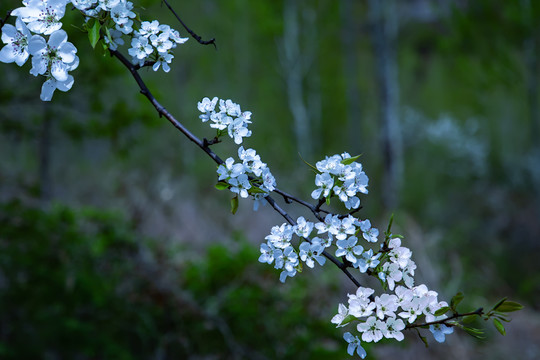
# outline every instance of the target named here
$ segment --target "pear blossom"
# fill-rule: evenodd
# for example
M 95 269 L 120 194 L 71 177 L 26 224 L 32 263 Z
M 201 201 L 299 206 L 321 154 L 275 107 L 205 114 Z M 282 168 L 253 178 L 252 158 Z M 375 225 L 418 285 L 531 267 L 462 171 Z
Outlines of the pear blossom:
M 338 307 L 338 314 L 337 314 L 331 319 L 331 323 L 336 324 L 336 327 L 341 327 L 346 325 L 347 324 L 342 324 L 346 317 L 349 315 L 349 311 L 347 307 L 343 304 L 339 304 Z
M 246 174 L 241 174 L 237 177 L 231 178 L 228 181 L 231 186 L 230 191 L 234 193 L 238 193 L 242 198 L 247 198 L 249 195 L 248 190 L 252 187 Z
M 363 247 L 359 245 L 356 245 L 358 240 L 356 237 L 352 236 L 346 240 L 337 240 L 336 244 L 338 248 L 335 253 L 336 256 L 344 256 L 349 261 L 354 264 L 357 260 L 356 255 L 361 255 L 363 251 Z
M 32 62 L 33 66 L 30 73 L 36 76 L 39 74 L 43 75 L 48 72 L 57 80 L 61 82 L 66 81 L 68 77 L 68 71 L 75 69 L 78 64 L 78 59 L 76 55 L 77 50 L 73 44 L 67 41 L 67 33 L 63 30 L 58 30 L 50 35 L 48 42 L 42 37 L 38 35 L 34 35 L 31 39 L 29 45 L 29 51 L 33 57 Z
M 112 37 L 105 36 L 104 39 L 105 43 L 107 44 L 109 49 L 113 50 L 117 50 L 119 45 L 124 45 L 124 41 L 122 38 L 122 32 L 118 30 L 114 29 L 110 29 L 109 32 L 111 36 Z
M 263 180 L 263 184 L 260 189 L 270 192 L 274 190 L 276 185 L 276 181 L 275 178 L 267 167 L 262 168 L 262 173 L 261 175 Z
M 211 113 L 214 112 L 215 107 L 219 98 L 215 97 L 211 100 L 207 97 L 205 97 L 197 104 L 198 110 L 204 114 L 200 115 L 199 118 L 204 122 L 208 121 L 210 118 Z
M 133 62 L 142 66 L 144 63 L 146 58 L 153 52 L 153 48 L 146 37 L 133 37 L 131 43 L 131 47 L 128 51 L 129 55 L 133 56 Z
M 401 319 L 397 319 L 394 317 L 390 317 L 386 319 L 386 332 L 383 337 L 389 338 L 393 338 L 399 341 L 401 341 L 404 339 L 404 335 L 401 331 L 405 329 L 405 324 Z
M 67 79 L 63 81 L 59 81 L 52 77 L 45 81 L 42 87 L 40 98 L 43 101 L 51 101 L 53 95 L 55 90 L 57 89 L 64 92 L 70 90 L 74 82 L 74 79 L 72 75 L 68 75 Z
M 370 220 L 366 219 L 366 220 L 359 222 L 360 228 L 363 234 L 363 237 L 366 241 L 374 243 L 378 241 L 379 232 L 377 228 L 372 228 Z
M 154 65 L 153 66 L 153 70 L 156 71 L 159 69 L 160 65 L 162 66 L 163 70 L 167 73 L 171 70 L 169 65 L 174 57 L 172 54 L 168 53 L 159 53 L 156 61 Z
M 236 118 L 233 122 L 228 125 L 228 133 L 231 138 L 235 140 L 234 141 L 237 145 L 242 143 L 244 137 L 248 137 L 251 136 L 252 132 L 245 127 L 245 119 L 240 117 Z
M 444 324 L 434 324 L 429 326 L 429 328 L 437 342 L 442 343 L 445 341 L 445 335 L 453 333 L 453 327 L 450 327 Z
M 319 199 L 322 195 L 324 198 L 328 197 L 332 189 L 334 183 L 334 179 L 330 175 L 329 173 L 324 173 L 320 174 L 317 174 L 315 178 L 315 183 L 318 188 L 311 193 L 312 199 Z
M 93 7 L 97 2 L 97 0 L 71 0 L 72 5 L 79 10 L 84 11 Z
M 329 236 L 324 238 L 315 237 L 312 239 L 312 243 L 315 244 L 315 243 L 320 245 L 324 248 L 330 247 L 332 244 L 332 238 L 333 237 Z
M 395 317 L 395 312 L 398 308 L 396 301 L 398 296 L 394 295 L 390 295 L 385 293 L 380 296 L 375 296 L 376 313 L 377 317 L 382 320 L 386 317 Z
M 233 119 L 225 113 L 219 112 L 221 113 L 214 113 L 210 115 L 210 119 L 212 122 L 209 127 L 215 128 L 219 130 L 223 130 L 227 128 L 232 122 Z
M 299 237 L 308 238 L 310 235 L 313 229 L 314 225 L 313 223 L 308 221 L 303 217 L 299 217 L 297 220 L 297 223 L 295 227 L 295 232 Z
M 236 163 L 232 157 L 229 157 L 225 162 L 225 163 L 218 166 L 217 172 L 219 176 L 218 179 L 219 181 L 231 178 L 234 178 L 240 175 L 244 172 L 244 168 L 242 164 Z
M 361 273 L 365 273 L 368 269 L 373 268 L 374 268 L 381 262 L 377 259 L 379 259 L 381 255 L 381 253 L 379 253 L 375 255 L 373 255 L 373 251 L 374 250 L 370 249 L 368 250 L 363 252 L 359 258 L 357 258 L 357 262 L 353 264 L 354 267 L 359 269 Z
M 46 35 L 49 35 L 58 30 L 63 26 L 60 20 L 65 14 L 65 7 L 69 0 L 56 0 L 38 1 L 34 0 L 27 3 L 28 5 L 24 7 L 20 7 L 12 11 L 11 15 L 19 17 L 26 23 L 29 30 L 35 33 Z
M 377 319 L 375 316 L 371 316 L 364 322 L 357 325 L 358 332 L 362 332 L 362 340 L 366 342 L 376 342 L 380 341 L 383 337 L 383 332 L 387 331 L 386 323 L 382 321 Z
M 285 249 L 290 246 L 290 242 L 292 238 L 293 234 L 293 227 L 288 224 L 284 223 L 280 226 L 274 226 L 271 230 L 271 234 L 265 237 L 267 241 L 277 248 Z
M 2 35 L 1 39 L 4 44 L 6 44 L 0 51 L 0 61 L 6 63 L 15 62 L 18 66 L 22 66 L 25 63 L 29 56 L 28 45 L 31 34 L 26 25 L 20 18 L 16 18 L 16 25 L 6 24 L 2 27 Z
M 220 110 L 221 111 L 227 113 L 229 116 L 238 117 L 242 116 L 242 112 L 239 104 L 237 104 L 233 102 L 229 99 L 225 100 L 220 100 L 219 106 Z
M 389 290 L 393 290 L 396 282 L 402 280 L 403 274 L 399 269 L 399 267 L 397 264 L 389 262 L 385 262 L 381 270 L 378 275 L 380 279 L 388 283 Z
M 313 268 L 316 260 L 322 267 L 325 263 L 327 259 L 320 254 L 325 250 L 323 246 L 319 244 L 311 244 L 308 242 L 304 242 L 300 245 L 299 250 L 300 259 L 305 262 L 308 267 Z
M 360 339 L 356 336 L 353 336 L 350 332 L 346 332 L 343 337 L 348 343 L 347 351 L 349 355 L 353 356 L 355 352 L 363 359 L 368 355 L 361 345 Z
M 258 260 L 260 262 L 271 264 L 274 260 L 274 253 L 276 249 L 270 244 L 266 243 L 262 243 L 260 246 L 260 250 L 261 254 Z

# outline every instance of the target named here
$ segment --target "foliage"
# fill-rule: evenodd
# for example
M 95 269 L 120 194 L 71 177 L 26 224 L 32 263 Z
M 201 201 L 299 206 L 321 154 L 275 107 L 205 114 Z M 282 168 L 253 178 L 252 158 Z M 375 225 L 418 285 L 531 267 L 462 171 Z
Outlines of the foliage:
M 0 302 L 1 314 L 0 356 L 4 359 L 39 358 L 46 356 L 57 358 L 104 359 L 192 358 L 210 356 L 226 359 L 242 354 L 247 358 L 315 359 L 322 358 L 337 358 L 345 353 L 338 346 L 335 331 L 319 309 L 320 304 L 305 280 L 274 292 L 274 274 L 253 262 L 258 251 L 243 240 L 236 241 L 236 251 L 225 245 L 214 245 L 201 260 L 191 260 L 179 265 L 172 262 L 175 252 L 166 254 L 155 240 L 142 239 L 130 230 L 130 226 L 117 216 L 94 209 L 75 210 L 59 205 L 48 211 L 14 201 L 0 205 Z M 141 260 L 141 254 L 146 252 L 159 261 L 160 272 L 155 274 L 156 265 Z M 167 274 L 172 274 L 167 287 L 162 286 Z

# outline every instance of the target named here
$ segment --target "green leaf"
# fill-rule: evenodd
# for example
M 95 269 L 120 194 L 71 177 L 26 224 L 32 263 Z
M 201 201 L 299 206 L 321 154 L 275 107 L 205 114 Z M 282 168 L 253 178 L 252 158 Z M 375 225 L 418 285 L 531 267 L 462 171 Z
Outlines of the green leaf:
M 446 307 L 443 307 L 437 310 L 434 314 L 435 316 L 439 316 L 443 315 L 450 310 L 450 307 L 448 306 L 444 306 Z
M 100 20 L 95 20 L 93 25 L 89 30 L 88 34 L 90 42 L 90 43 L 93 49 L 96 45 L 100 38 L 100 29 L 101 25 L 99 21 Z
M 502 312 L 510 312 L 517 311 L 523 309 L 523 305 L 520 304 L 516 302 L 510 301 L 505 301 L 495 308 L 493 309 Z
M 232 214 L 235 214 L 237 211 L 239 204 L 238 196 L 236 196 L 231 199 L 231 210 Z
M 427 338 L 421 335 L 418 329 L 416 329 L 418 335 L 424 344 L 427 349 L 429 346 L 427 340 Z
M 499 319 L 495 318 L 493 319 L 493 323 L 496 329 L 504 336 L 506 334 L 505 329 L 503 325 Z
M 464 317 L 461 322 L 465 324 L 467 324 L 471 323 L 477 319 L 478 315 L 470 315 L 465 317 Z
M 506 322 L 510 322 L 510 321 L 506 316 L 505 314 L 499 312 L 495 312 L 493 316 L 498 319 Z
M 352 315 L 347 315 L 342 322 L 341 325 L 345 325 L 353 321 L 358 320 L 358 318 Z
M 391 233 L 391 229 L 393 222 L 394 218 L 394 215 L 393 212 L 390 218 L 386 233 L 388 235 L 392 234 Z
M 299 152 L 298 154 L 299 156 L 304 163 L 314 170 L 317 174 L 321 174 L 321 172 L 313 165 L 309 163 L 305 160 L 304 159 L 300 154 Z
M 216 183 L 215 188 L 219 190 L 225 190 L 229 188 L 229 184 L 228 183 L 223 181 L 218 181 L 220 182 Z
M 480 329 L 479 329 L 468 327 L 463 326 L 463 330 L 467 332 L 470 335 L 478 339 L 483 339 L 485 338 L 483 331 Z
M 269 192 L 263 190 L 256 186 L 254 186 L 252 187 L 247 191 L 251 194 L 258 193 L 265 193 L 265 194 Z
M 349 158 L 344 159 L 340 162 L 344 165 L 349 165 L 356 161 L 357 159 L 361 157 L 361 155 L 359 155 Z
M 452 297 L 450 306 L 452 309 L 452 310 L 456 311 L 456 309 L 459 304 L 464 298 L 464 297 L 463 293 L 459 292 L 457 294 Z
M 507 297 L 506 297 L 502 299 L 491 309 L 493 310 L 497 310 L 499 306 L 501 306 L 507 299 Z

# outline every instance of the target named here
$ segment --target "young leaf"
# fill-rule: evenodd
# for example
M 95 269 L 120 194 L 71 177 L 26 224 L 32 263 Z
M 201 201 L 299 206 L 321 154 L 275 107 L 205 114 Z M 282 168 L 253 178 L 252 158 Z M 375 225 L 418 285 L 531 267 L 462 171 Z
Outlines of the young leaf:
M 90 42 L 90 43 L 93 49 L 96 45 L 100 38 L 100 29 L 101 25 L 99 21 L 95 20 L 93 25 L 89 30 L 88 34 Z
M 394 217 L 394 215 L 393 212 L 390 218 L 386 233 L 387 235 L 391 234 L 391 228 L 393 223 Z
M 482 330 L 463 326 L 463 330 L 467 332 L 470 335 L 478 339 L 484 339 L 485 337 L 484 335 L 483 337 L 483 332 Z
M 496 329 L 504 336 L 506 334 L 505 329 L 502 323 L 497 318 L 493 318 L 493 323 Z
M 450 307 L 448 306 L 444 306 L 446 307 L 443 307 L 437 310 L 434 314 L 435 316 L 439 316 L 443 315 L 450 310 Z
M 418 329 L 416 329 L 418 335 L 424 344 L 427 349 L 429 346 L 427 340 L 427 338 L 421 335 Z
M 478 316 L 479 315 L 471 315 L 464 317 L 461 322 L 465 324 L 468 324 L 473 322 Z
M 356 161 L 357 159 L 361 157 L 361 155 L 359 155 L 349 158 L 344 159 L 340 162 L 344 165 L 349 165 Z
M 347 315 L 343 320 L 340 325 L 342 326 L 347 324 L 353 321 L 358 320 L 358 318 L 352 315 Z
M 267 191 L 265 191 L 256 186 L 251 187 L 248 191 L 250 194 L 261 193 L 265 193 L 266 195 Z
M 223 181 L 218 181 L 220 182 L 216 183 L 215 188 L 218 190 L 225 190 L 229 188 L 229 184 Z
M 314 170 L 317 174 L 321 174 L 321 173 L 316 167 L 309 163 L 305 160 L 303 158 L 300 154 L 299 152 L 298 154 L 299 156 L 304 163 Z
M 510 312 L 517 311 L 523 309 L 523 305 L 520 304 L 516 302 L 510 301 L 504 301 L 504 302 L 494 309 L 500 312 Z
M 493 307 L 492 311 L 493 310 L 497 310 L 499 306 L 501 306 L 507 299 L 507 297 L 506 297 L 502 299 Z
M 239 205 L 238 196 L 236 196 L 231 199 L 231 210 L 232 214 L 235 214 L 237 211 Z
M 458 292 L 457 294 L 452 297 L 450 306 L 452 309 L 452 310 L 456 311 L 456 309 L 459 303 L 463 300 L 464 296 L 461 292 Z

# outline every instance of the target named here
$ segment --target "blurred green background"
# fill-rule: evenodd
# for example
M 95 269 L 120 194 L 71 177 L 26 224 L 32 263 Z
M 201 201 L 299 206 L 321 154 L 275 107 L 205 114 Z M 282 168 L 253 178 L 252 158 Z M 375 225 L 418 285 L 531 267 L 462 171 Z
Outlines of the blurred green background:
M 280 188 L 307 200 L 313 188 L 313 174 L 297 154 L 310 163 L 336 153 L 362 154 L 361 161 L 370 180 L 369 195 L 363 197 L 360 216 L 385 229 L 390 213 L 395 213 L 394 229 L 404 235 L 418 265 L 417 278 L 448 300 L 457 291 L 465 292 L 463 311 L 492 304 L 505 295 L 524 304 L 527 309 L 515 315 L 504 338 L 488 328 L 487 339 L 479 342 L 459 332 L 426 350 L 412 332 L 403 344 L 388 342 L 367 347 L 370 359 L 485 359 L 540 359 L 540 241 L 540 122 L 539 95 L 540 3 L 530 0 L 447 0 L 367 1 L 339 0 L 230 1 L 204 0 L 193 2 L 171 2 L 186 24 L 205 39 L 216 37 L 217 48 L 199 45 L 192 39 L 176 49 L 170 74 L 142 69 L 141 74 L 159 101 L 198 136 L 210 138 L 215 134 L 198 120 L 197 102 L 205 96 L 229 98 L 253 113 L 252 136 L 245 145 L 257 149 L 276 177 Z M 250 201 L 241 202 L 237 215 L 229 214 L 229 193 L 215 191 L 215 164 L 156 113 L 141 94 L 126 69 L 102 50 L 92 51 L 85 34 L 77 28 L 81 16 L 68 10 L 64 27 L 81 60 L 71 92 L 56 92 L 51 104 L 39 101 L 42 79 L 27 74 L 31 66 L 0 65 L 0 359 L 348 359 L 341 331 L 328 322 L 353 288 L 335 268 L 307 271 L 281 285 L 274 269 L 258 262 L 258 245 L 281 218 L 266 206 L 254 214 Z M 188 35 L 157 0 L 135 1 L 144 20 L 160 19 Z M 235 154 L 234 145 L 220 144 L 213 149 L 224 158 Z M 21 4 L 16 0 L 1 1 L 0 16 Z M 293 217 L 310 215 L 295 206 L 286 207 Z

